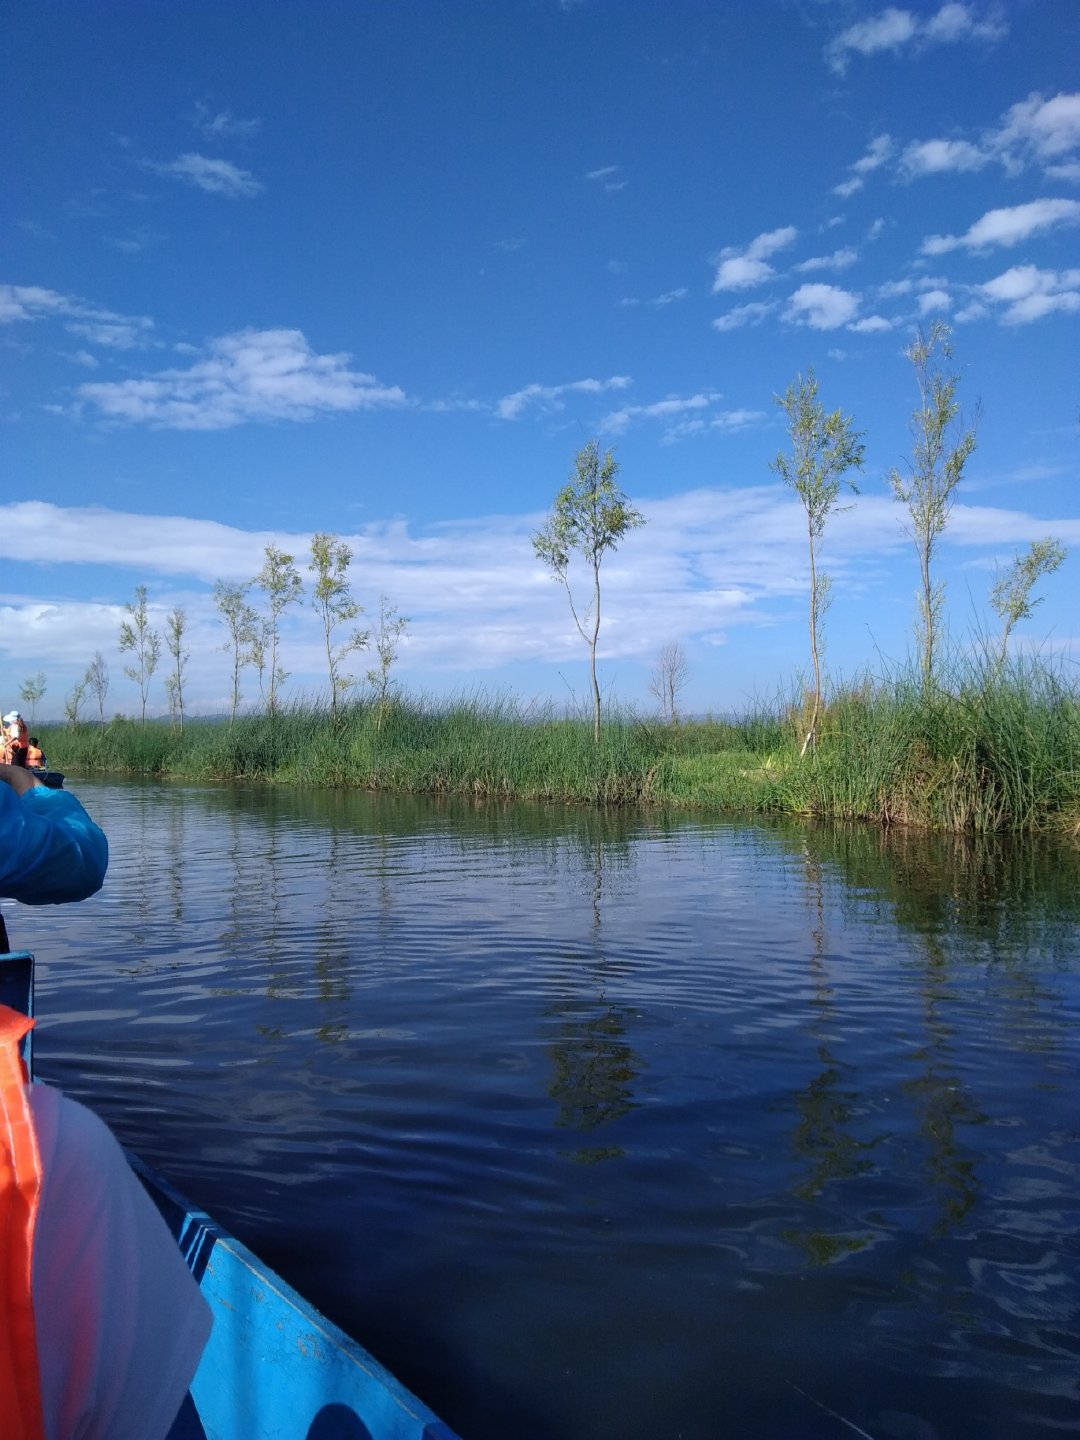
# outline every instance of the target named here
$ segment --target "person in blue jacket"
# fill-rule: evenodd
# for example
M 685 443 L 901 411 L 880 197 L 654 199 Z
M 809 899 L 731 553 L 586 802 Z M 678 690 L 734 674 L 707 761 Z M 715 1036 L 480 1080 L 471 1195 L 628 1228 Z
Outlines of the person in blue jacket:
M 85 899 L 101 888 L 108 864 L 108 843 L 104 832 L 95 824 L 76 797 L 63 789 L 49 789 L 32 772 L 14 765 L 0 763 L 0 895 L 30 905 L 54 904 Z

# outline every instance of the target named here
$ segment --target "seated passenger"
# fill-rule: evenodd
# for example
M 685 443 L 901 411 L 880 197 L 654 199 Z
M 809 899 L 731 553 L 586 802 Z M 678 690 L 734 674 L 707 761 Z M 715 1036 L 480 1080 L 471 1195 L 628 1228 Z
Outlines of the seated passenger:
M 7 763 L 0 768 L 0 817 L 0 895 L 31 905 L 58 903 L 86 898 L 101 888 L 108 864 L 108 843 L 102 830 L 94 823 L 75 796 L 68 791 L 50 789 L 27 769 Z
M 210 1311 L 167 1228 L 107 1127 L 92 1113 L 48 1085 L 27 1083 L 18 1043 L 34 1021 L 0 1005 L 0 1303 L 0 1410 L 8 1440 L 165 1440 L 188 1389 L 212 1326 Z
M 27 751 L 27 767 L 35 769 L 46 769 L 46 761 L 43 752 L 40 747 L 37 737 L 30 736 Z
M 26 724 L 18 711 L 12 711 L 3 717 L 5 739 L 4 750 L 4 762 L 22 767 L 26 766 L 26 754 L 28 747 L 28 733 Z

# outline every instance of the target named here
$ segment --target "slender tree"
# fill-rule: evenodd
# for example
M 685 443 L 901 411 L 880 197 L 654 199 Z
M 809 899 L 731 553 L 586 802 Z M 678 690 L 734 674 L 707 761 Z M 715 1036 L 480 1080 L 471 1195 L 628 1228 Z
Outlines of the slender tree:
M 366 671 L 366 680 L 373 686 L 377 707 L 377 728 L 381 729 L 387 713 L 394 684 L 390 677 L 391 670 L 396 660 L 399 642 L 409 623 L 408 619 L 401 616 L 383 592 L 380 596 L 379 615 L 373 638 L 378 664 Z
M 1011 567 L 998 577 L 990 593 L 990 605 L 1003 624 L 998 665 L 1003 666 L 1007 657 L 1008 642 L 1012 629 L 1019 621 L 1028 619 L 1043 597 L 1032 597 L 1032 589 L 1041 577 L 1053 573 L 1062 565 L 1067 555 L 1065 547 L 1056 538 L 1048 537 L 1031 544 L 1027 552 L 1015 555 Z
M 645 524 L 645 520 L 615 483 L 619 467 L 610 449 L 602 457 L 597 440 L 591 440 L 576 454 L 574 471 L 566 485 L 559 491 L 545 526 L 531 537 L 535 553 L 566 591 L 575 625 L 590 651 L 594 739 L 598 744 L 601 734 L 601 695 L 597 673 L 597 649 L 601 620 L 601 595 L 600 568 L 605 552 L 614 550 L 628 532 Z M 591 598 L 579 614 L 568 576 L 571 555 L 578 554 L 587 564 L 591 581 Z
M 648 690 L 659 701 L 665 720 L 674 725 L 678 723 L 677 699 L 690 677 L 690 666 L 681 646 L 676 642 L 670 642 L 661 648 L 649 680 Z
M 254 582 L 266 595 L 268 613 L 259 637 L 258 649 L 262 654 L 268 673 L 267 707 L 271 715 L 276 713 L 278 706 L 278 691 L 289 675 L 281 666 L 279 656 L 281 619 L 288 606 L 298 602 L 302 598 L 303 584 L 292 555 L 269 544 L 265 551 L 265 562 Z
M 330 689 L 332 717 L 337 720 L 339 703 L 355 682 L 355 678 L 342 672 L 341 665 L 349 654 L 367 648 L 369 634 L 354 627 L 340 644 L 334 644 L 334 633 L 343 626 L 350 625 L 363 613 L 363 607 L 353 599 L 348 579 L 348 568 L 352 558 L 352 551 L 343 541 L 327 533 L 317 532 L 312 537 L 309 569 L 315 577 L 311 602 L 322 623 Z
M 920 401 L 912 417 L 913 454 L 906 475 L 895 469 L 889 475 L 894 495 L 909 511 L 920 570 L 918 639 L 924 687 L 932 684 L 943 614 L 944 582 L 935 581 L 933 571 L 937 544 L 948 522 L 957 488 L 976 443 L 975 430 L 962 430 L 956 392 L 959 376 L 942 372 L 936 356 L 952 361 L 949 327 L 936 321 L 927 336 L 920 326 L 915 341 L 906 353 L 914 368 Z
M 134 603 L 128 602 L 125 607 L 129 618 L 121 623 L 119 647 L 121 653 L 132 652 L 135 662 L 133 666 L 124 666 L 125 674 L 139 686 L 141 701 L 141 721 L 145 724 L 147 699 L 152 676 L 157 667 L 161 653 L 161 637 L 150 625 L 148 609 L 148 594 L 146 585 L 136 587 Z
M 64 705 L 65 716 L 71 729 L 76 730 L 80 724 L 82 704 L 89 686 L 88 680 L 84 677 L 76 683 L 65 698 Z
M 258 615 L 246 598 L 249 588 L 247 584 L 231 584 L 220 580 L 215 584 L 214 593 L 215 603 L 227 632 L 227 638 L 222 647 L 232 658 L 232 687 L 230 717 L 230 725 L 234 722 L 241 698 L 241 677 L 243 669 L 253 663 L 252 644 L 256 638 Z
M 101 652 L 96 652 L 87 670 L 84 678 L 87 685 L 94 694 L 98 705 L 100 727 L 103 732 L 105 728 L 104 709 L 110 683 L 108 666 Z
M 19 692 L 21 700 L 30 708 L 29 726 L 33 728 L 36 722 L 36 706 L 46 693 L 47 681 L 44 672 L 39 671 L 33 676 L 27 678 L 23 683 Z
M 814 682 L 812 711 L 802 748 L 802 755 L 815 741 L 822 703 L 822 621 L 830 599 L 830 578 L 819 571 L 819 548 L 829 516 L 837 509 L 841 487 L 849 470 L 861 468 L 865 451 L 860 432 L 854 431 L 851 417 L 845 417 L 839 409 L 828 415 L 818 399 L 818 383 L 812 368 L 804 379 L 800 374 L 777 401 L 786 413 L 792 449 L 790 455 L 780 452 L 770 466 L 800 499 L 806 516 L 810 574 L 809 633 Z M 859 493 L 850 477 L 845 481 L 854 493 Z
M 184 704 L 184 687 L 186 668 L 191 653 L 185 648 L 184 641 L 188 626 L 186 612 L 179 607 L 169 613 L 166 619 L 166 645 L 172 660 L 172 668 L 165 681 L 170 710 L 170 716 L 174 724 L 178 724 L 179 732 L 183 734 L 185 717 Z

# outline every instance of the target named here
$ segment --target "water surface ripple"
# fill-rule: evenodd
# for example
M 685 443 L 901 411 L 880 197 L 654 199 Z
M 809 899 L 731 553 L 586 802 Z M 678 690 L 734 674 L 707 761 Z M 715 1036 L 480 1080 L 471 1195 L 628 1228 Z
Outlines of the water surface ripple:
M 871 1435 L 876 1440 L 1015 1440 L 1080 1431 L 1080 860 L 1073 849 L 922 838 L 874 831 L 248 789 L 90 782 L 74 786 L 111 836 L 112 864 L 104 892 L 82 906 L 8 913 L 13 939 L 38 953 L 39 1072 L 95 1106 L 123 1137 L 349 1329 L 469 1440 L 698 1440 Z

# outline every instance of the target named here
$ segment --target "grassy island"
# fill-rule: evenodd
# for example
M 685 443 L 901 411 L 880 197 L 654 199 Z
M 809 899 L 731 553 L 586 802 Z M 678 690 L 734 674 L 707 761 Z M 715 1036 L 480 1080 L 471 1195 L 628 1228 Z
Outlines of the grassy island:
M 864 683 L 833 695 L 821 713 L 815 746 L 799 755 L 806 722 L 802 703 L 761 706 L 736 720 L 700 719 L 669 723 L 624 710 L 608 716 L 598 743 L 590 721 L 494 696 L 435 701 L 398 696 L 389 701 L 357 699 L 337 711 L 310 705 L 223 720 L 188 722 L 182 732 L 166 722 L 139 723 L 118 718 L 103 725 L 42 731 L 51 766 L 74 772 L 273 782 L 299 785 L 614 805 L 637 804 L 853 819 L 971 833 L 1052 831 L 1080 834 L 1080 695 L 1044 663 L 1002 665 L 972 663 L 946 683 L 928 690 L 914 673 Z

